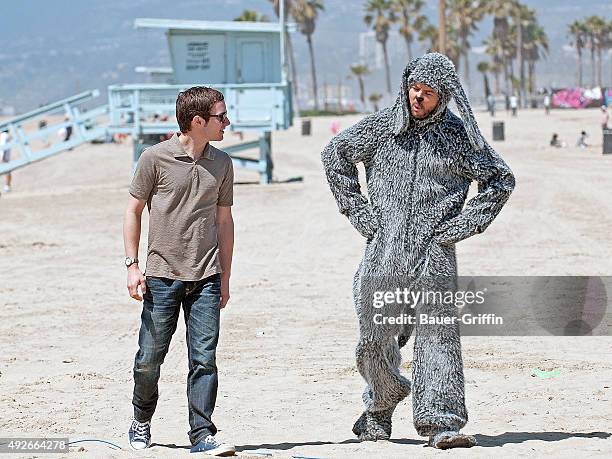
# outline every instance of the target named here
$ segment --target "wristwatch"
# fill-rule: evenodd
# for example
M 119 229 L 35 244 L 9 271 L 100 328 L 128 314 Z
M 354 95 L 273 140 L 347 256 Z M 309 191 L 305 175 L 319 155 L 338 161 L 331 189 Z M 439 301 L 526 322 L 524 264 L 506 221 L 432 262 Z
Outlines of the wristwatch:
M 138 259 L 136 258 L 126 257 L 125 260 L 125 265 L 126 267 L 130 267 L 132 264 L 136 264 L 138 263 Z

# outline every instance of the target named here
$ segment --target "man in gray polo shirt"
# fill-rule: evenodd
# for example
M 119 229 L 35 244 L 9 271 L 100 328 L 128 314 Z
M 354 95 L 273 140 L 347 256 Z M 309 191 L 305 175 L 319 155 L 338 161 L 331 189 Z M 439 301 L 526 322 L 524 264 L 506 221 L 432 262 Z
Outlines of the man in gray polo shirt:
M 233 170 L 231 158 L 225 153 L 211 146 L 208 142 L 222 140 L 225 128 L 230 124 L 222 93 L 211 88 L 193 87 L 179 94 L 176 103 L 176 113 L 180 131 L 171 138 L 148 149 L 141 156 L 129 191 L 130 195 L 124 221 L 124 239 L 127 271 L 127 287 L 132 298 L 143 301 L 138 351 L 135 358 L 133 399 L 134 417 L 128 433 L 130 444 L 134 449 L 145 449 L 151 444 L 150 423 L 157 404 L 160 367 L 168 350 L 171 338 L 176 328 L 181 306 L 184 312 L 189 365 L 187 381 L 191 450 L 217 456 L 234 454 L 234 447 L 220 442 L 215 437 L 217 430 L 211 419 L 215 405 L 218 384 L 215 354 L 219 335 L 220 310 L 228 303 L 234 235 L 234 226 L 231 211 L 233 200 Z M 138 254 L 142 213 L 146 204 L 149 212 L 149 226 L 146 277 L 139 267 Z

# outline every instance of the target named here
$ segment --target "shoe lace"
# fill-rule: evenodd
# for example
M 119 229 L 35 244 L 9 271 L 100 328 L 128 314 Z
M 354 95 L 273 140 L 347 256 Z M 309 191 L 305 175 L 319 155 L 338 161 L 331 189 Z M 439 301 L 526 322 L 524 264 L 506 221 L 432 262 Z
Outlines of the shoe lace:
M 220 444 L 214 436 L 210 435 L 209 435 L 204 439 L 205 443 L 216 447 L 220 445 Z
M 150 421 L 142 422 L 134 421 L 132 426 L 134 431 L 134 440 L 144 440 L 146 441 L 149 435 L 150 429 Z

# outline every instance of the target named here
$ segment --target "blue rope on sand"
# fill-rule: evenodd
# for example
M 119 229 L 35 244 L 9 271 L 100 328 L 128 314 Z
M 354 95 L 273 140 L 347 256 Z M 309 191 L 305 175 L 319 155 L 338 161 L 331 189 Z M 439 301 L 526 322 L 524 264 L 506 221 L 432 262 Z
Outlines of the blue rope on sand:
M 108 441 L 96 439 L 84 439 L 82 440 L 78 440 L 69 442 L 68 445 L 72 445 L 76 443 L 85 442 L 98 442 L 110 445 L 116 449 L 117 449 L 121 450 L 122 448 L 120 446 L 115 444 Z

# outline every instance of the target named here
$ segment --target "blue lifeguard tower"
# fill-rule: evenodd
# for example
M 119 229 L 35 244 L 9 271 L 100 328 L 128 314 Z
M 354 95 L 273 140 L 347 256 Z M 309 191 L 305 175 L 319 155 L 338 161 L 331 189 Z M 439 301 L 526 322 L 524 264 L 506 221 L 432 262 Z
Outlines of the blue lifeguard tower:
M 89 92 L 50 105 L 0 124 L 0 128 L 8 129 L 13 134 L 10 146 L 21 148 L 20 160 L 0 165 L 0 174 L 55 154 L 92 139 L 122 133 L 132 135 L 134 164 L 147 146 L 158 142 L 161 136 L 178 129 L 175 114 L 175 101 L 179 92 L 193 86 L 212 86 L 224 94 L 232 131 L 257 132 L 258 140 L 225 147 L 236 165 L 259 172 L 261 183 L 270 183 L 272 179 L 271 132 L 291 127 L 293 114 L 291 83 L 287 77 L 283 29 L 287 29 L 282 20 L 278 23 L 148 19 L 135 19 L 135 28 L 152 28 L 165 30 L 170 52 L 171 67 L 136 67 L 137 72 L 150 74 L 151 83 L 108 86 L 108 104 L 85 114 L 76 105 L 97 96 L 97 92 Z M 59 142 L 33 152 L 30 147 L 32 139 L 46 136 L 55 129 L 72 125 L 78 135 L 69 142 Z M 29 133 L 21 126 L 28 120 L 63 109 L 65 116 L 63 123 L 43 128 L 40 132 Z M 258 158 L 238 156 L 234 153 L 253 148 L 259 148 Z
M 284 69 L 283 27 L 281 23 L 266 23 L 149 19 L 136 19 L 135 28 L 152 28 L 165 30 L 171 56 L 171 69 L 149 69 L 150 76 L 155 79 L 162 78 L 174 84 L 116 85 L 108 87 L 110 120 L 109 131 L 131 134 L 134 141 L 134 161 L 138 159 L 143 149 L 150 144 L 151 136 L 164 134 L 177 128 L 175 117 L 175 102 L 177 93 L 194 85 L 204 85 L 214 87 L 223 93 L 231 122 L 230 131 L 256 131 L 259 135 L 259 140 L 229 147 L 225 149 L 232 155 L 235 165 L 258 171 L 263 184 L 272 181 L 271 132 L 288 128 L 292 123 L 292 109 L 291 88 Z M 250 148 L 259 148 L 259 159 L 254 159 L 236 156 L 236 152 Z

